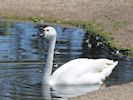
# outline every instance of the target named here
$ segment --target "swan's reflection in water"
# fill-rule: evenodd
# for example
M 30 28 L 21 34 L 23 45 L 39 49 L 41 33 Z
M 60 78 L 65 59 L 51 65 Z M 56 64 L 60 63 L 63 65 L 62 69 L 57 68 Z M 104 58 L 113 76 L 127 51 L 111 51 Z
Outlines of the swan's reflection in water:
M 100 84 L 95 84 L 93 85 L 78 85 L 74 86 L 76 85 L 71 86 L 63 85 L 59 85 L 51 86 L 51 87 L 48 85 L 42 85 L 43 97 L 44 100 L 66 100 L 70 97 L 72 97 L 84 94 L 90 92 L 98 90 L 104 86 Z
M 42 84 L 42 95 L 44 100 L 52 100 L 51 92 L 50 87 L 50 85 L 46 84 Z

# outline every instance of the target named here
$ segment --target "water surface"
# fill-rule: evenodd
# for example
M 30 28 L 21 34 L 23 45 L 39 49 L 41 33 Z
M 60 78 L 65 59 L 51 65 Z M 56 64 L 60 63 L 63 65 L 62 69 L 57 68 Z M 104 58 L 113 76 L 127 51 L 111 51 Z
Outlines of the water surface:
M 37 37 L 38 32 L 39 32 L 38 28 L 34 24 L 26 22 L 0 22 L 0 87 L 0 100 L 52 100 L 50 99 L 57 100 L 63 100 L 71 96 L 80 95 L 86 92 L 90 92 L 90 91 L 98 89 L 102 87 L 100 85 L 82 86 L 57 86 L 53 87 L 45 86 L 40 86 L 40 82 L 42 78 L 43 70 L 45 63 L 46 56 L 47 52 L 47 42 L 45 39 Z M 57 69 L 58 67 L 66 62 L 76 58 L 103 58 L 105 57 L 111 59 L 118 60 L 119 62 L 118 66 L 114 70 L 110 77 L 106 80 L 104 86 L 108 86 L 127 83 L 133 81 L 133 59 L 129 58 L 125 56 L 121 56 L 115 55 L 115 53 L 105 45 L 103 43 L 98 36 L 93 36 L 88 33 L 83 29 L 79 28 L 68 28 L 58 25 L 53 25 L 58 32 L 56 48 L 55 52 L 54 65 L 53 71 Z M 90 38 L 89 40 L 88 42 L 88 38 Z

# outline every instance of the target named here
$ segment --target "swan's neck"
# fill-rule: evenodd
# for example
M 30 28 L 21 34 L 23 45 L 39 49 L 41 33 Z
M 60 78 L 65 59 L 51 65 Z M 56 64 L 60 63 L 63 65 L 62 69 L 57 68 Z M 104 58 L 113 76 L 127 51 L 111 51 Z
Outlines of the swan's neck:
M 56 36 L 55 36 L 51 38 L 50 37 L 49 42 L 48 53 L 45 66 L 44 70 L 43 81 L 44 84 L 49 84 L 49 83 L 51 76 L 52 69 L 53 65 L 54 51 L 56 40 Z

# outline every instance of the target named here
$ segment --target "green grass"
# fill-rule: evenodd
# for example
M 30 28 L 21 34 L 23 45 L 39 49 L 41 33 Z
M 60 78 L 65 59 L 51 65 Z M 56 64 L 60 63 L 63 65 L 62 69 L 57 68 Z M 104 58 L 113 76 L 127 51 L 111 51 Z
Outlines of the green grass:
M 22 21 L 29 21 L 37 23 L 40 22 L 41 18 L 42 17 L 33 16 L 27 17 L 23 17 L 11 16 L 7 16 L 3 18 L 9 20 Z
M 1 34 L 8 35 L 11 33 L 8 31 L 9 27 L 11 27 L 11 23 L 10 22 L 0 21 L 0 28 Z
M 117 40 L 112 37 L 112 33 L 111 33 L 107 31 L 105 31 L 105 29 L 98 24 L 97 24 L 94 22 L 89 21 L 73 20 L 64 20 L 51 17 L 47 17 L 43 18 L 44 20 L 44 22 L 53 23 L 57 23 L 61 24 L 65 25 L 64 24 L 72 26 L 80 27 L 85 29 L 88 31 L 86 32 L 94 33 L 94 35 L 98 35 L 98 36 L 102 37 L 103 41 L 112 48 L 117 49 L 123 50 L 124 49 L 133 50 L 132 48 L 124 48 L 120 46 Z M 32 16 L 31 17 L 27 17 L 23 18 L 19 17 L 6 17 L 6 19 L 18 20 L 31 21 L 37 23 L 39 23 L 41 19 L 40 17 Z M 119 21 L 113 21 L 112 24 L 114 29 L 116 30 L 122 26 L 124 24 L 119 22 Z

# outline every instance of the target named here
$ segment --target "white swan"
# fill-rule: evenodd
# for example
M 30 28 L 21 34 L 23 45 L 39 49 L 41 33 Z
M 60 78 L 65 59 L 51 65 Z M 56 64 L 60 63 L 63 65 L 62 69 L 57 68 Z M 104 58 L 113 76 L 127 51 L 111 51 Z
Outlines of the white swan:
M 109 76 L 114 68 L 118 63 L 118 61 L 115 61 L 107 59 L 92 59 L 82 58 L 73 60 L 66 63 L 60 67 L 51 75 L 52 68 L 53 64 L 53 59 L 54 51 L 56 40 L 56 36 L 57 34 L 54 28 L 52 27 L 46 27 L 45 29 L 44 27 L 44 32 L 39 35 L 42 36 L 43 36 L 49 40 L 49 46 L 47 58 L 46 65 L 44 69 L 43 82 L 45 84 L 56 85 L 60 84 L 65 85 L 73 85 L 90 84 L 102 84 L 106 77 Z

